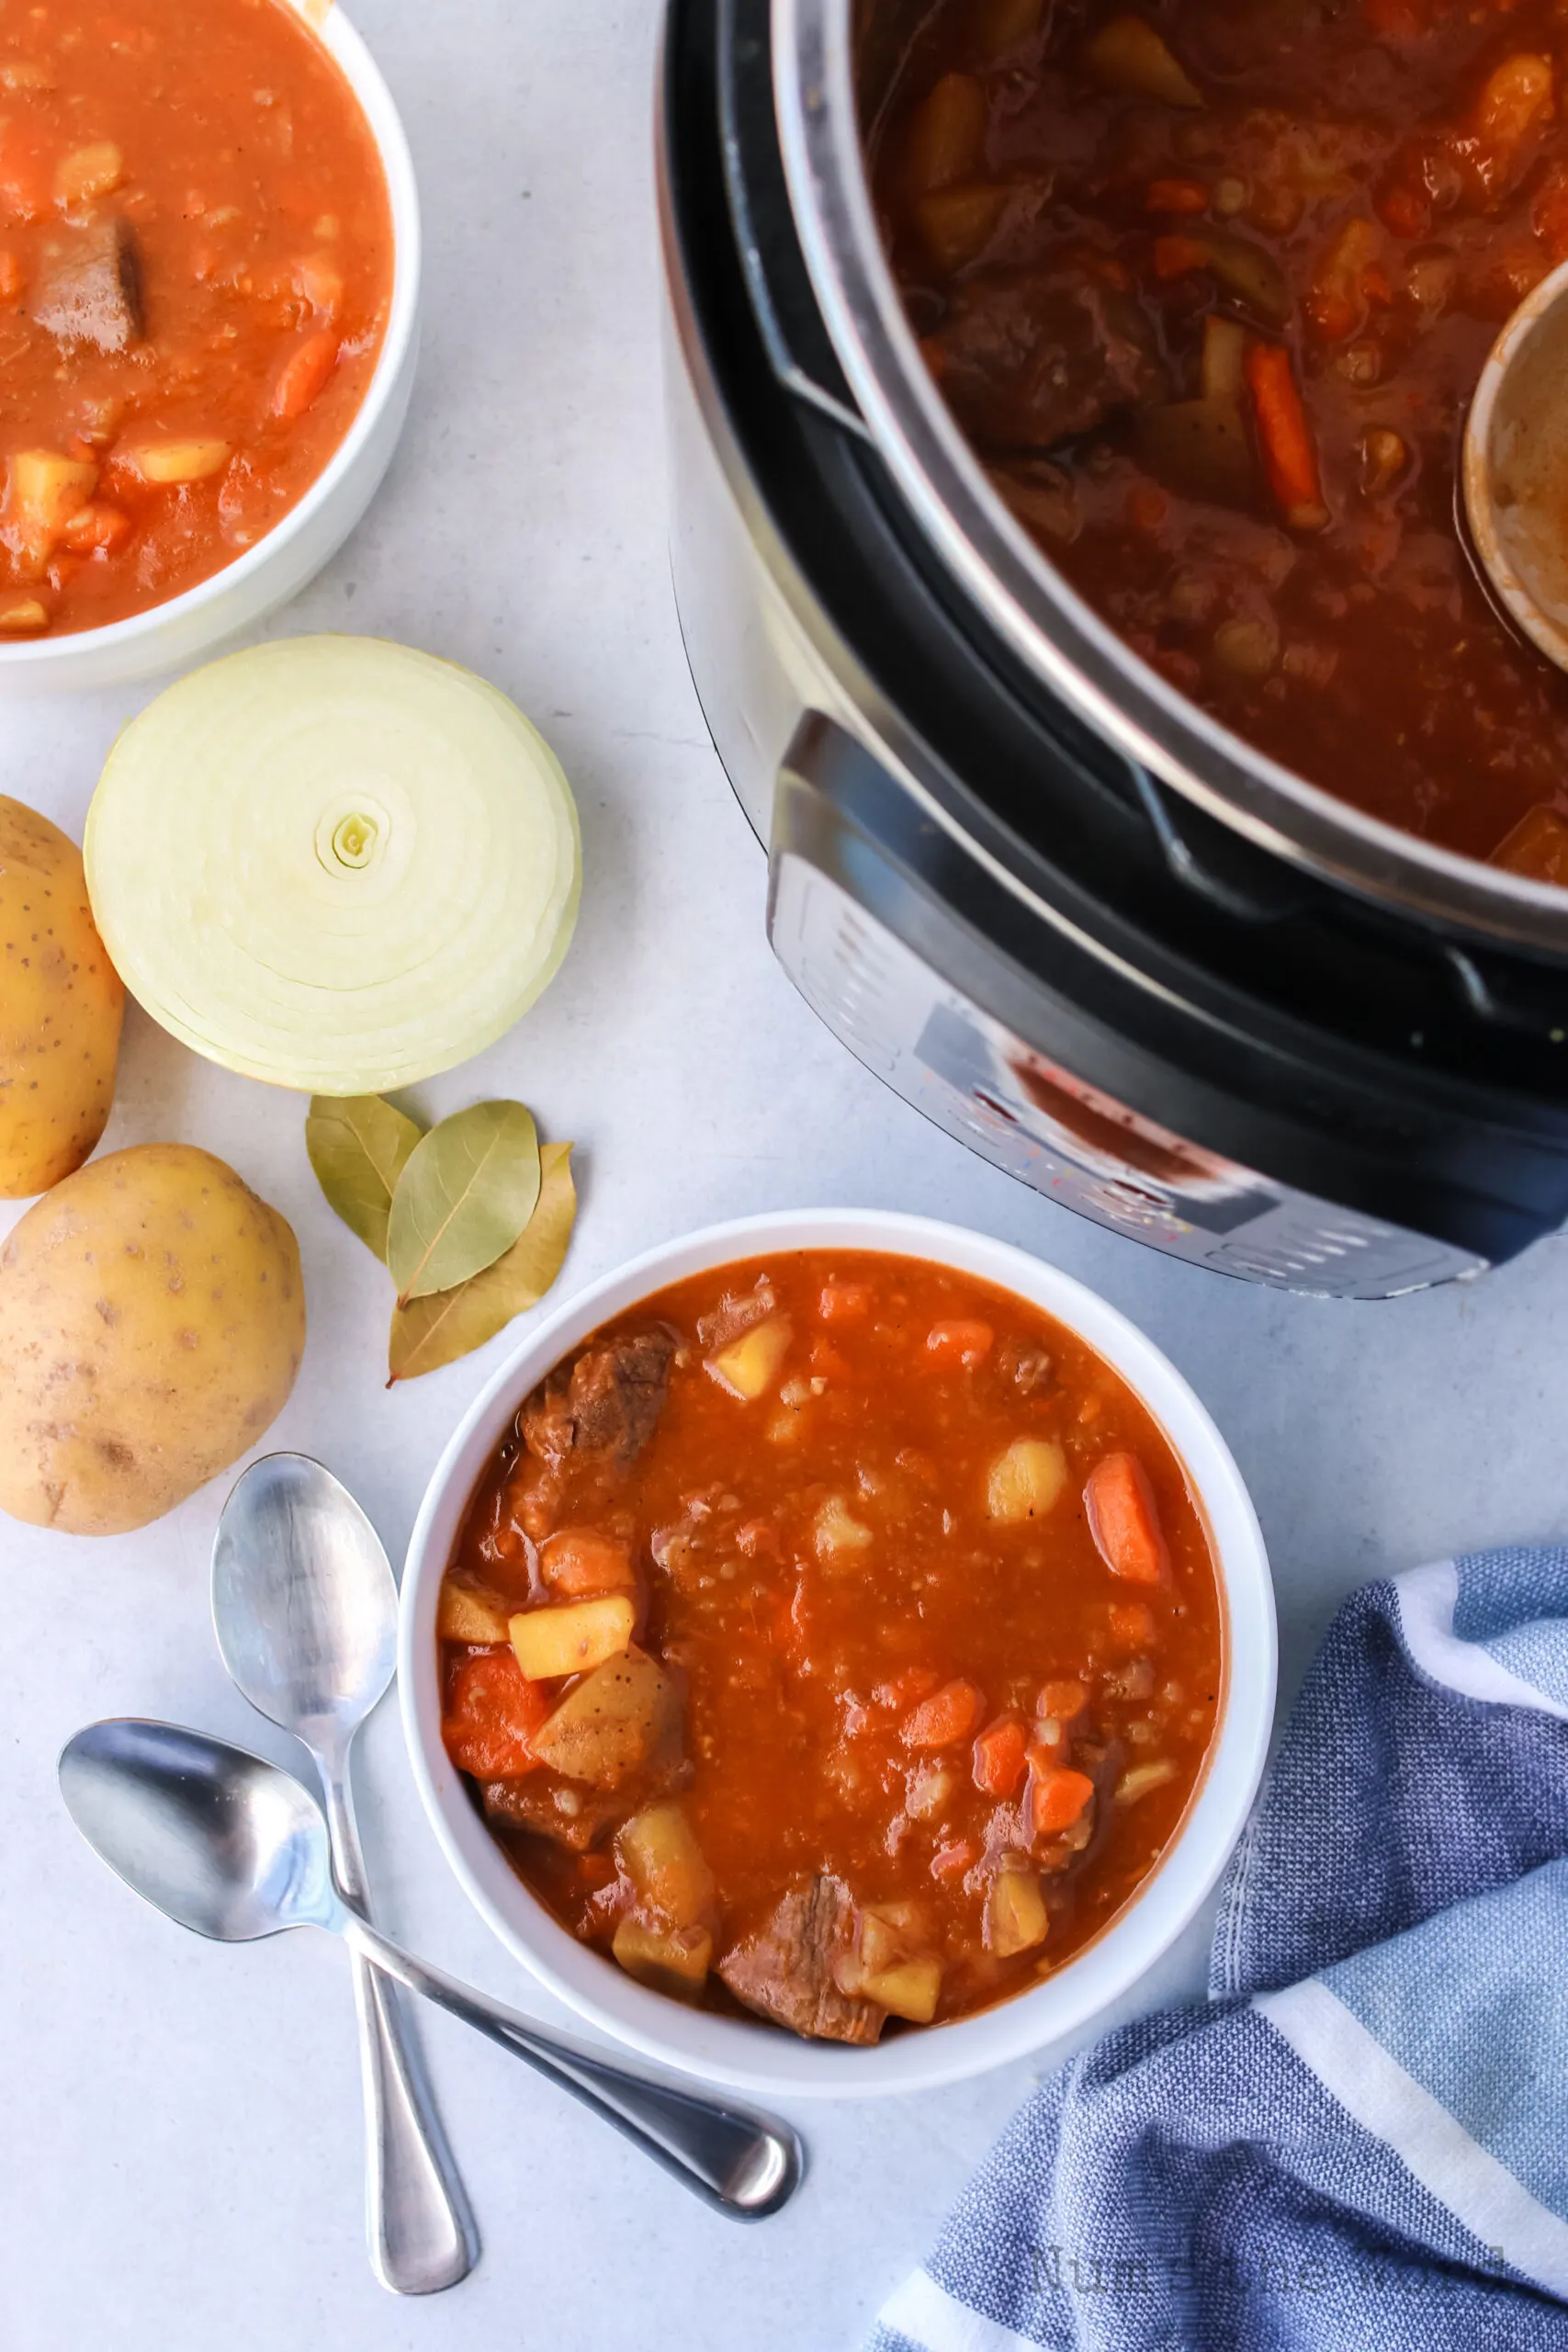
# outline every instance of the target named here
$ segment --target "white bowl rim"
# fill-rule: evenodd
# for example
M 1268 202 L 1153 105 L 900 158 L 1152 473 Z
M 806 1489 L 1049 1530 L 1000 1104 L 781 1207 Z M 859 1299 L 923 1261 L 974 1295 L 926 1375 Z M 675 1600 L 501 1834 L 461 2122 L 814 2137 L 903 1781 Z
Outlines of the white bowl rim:
M 904 1212 L 822 1208 L 764 1213 L 710 1226 L 650 1249 L 596 1280 L 539 1322 L 502 1362 L 464 1414 L 432 1474 L 410 1539 L 402 1581 L 399 1648 L 400 1702 L 413 1775 L 436 1838 L 466 1894 L 504 1946 L 547 1989 L 592 2027 L 644 2057 L 727 2088 L 766 2095 L 860 2097 L 939 2086 L 1025 2058 L 1083 2026 L 1131 1988 L 1175 1941 L 1214 1885 L 1240 1835 L 1261 1777 L 1272 1724 L 1277 1661 L 1274 1597 L 1261 1531 L 1247 1489 L 1218 1429 L 1185 1379 L 1141 1330 L 1099 1295 L 1029 1251 L 966 1228 Z M 559 1926 L 527 1890 L 482 1822 L 441 1743 L 434 1618 L 439 1584 L 475 1480 L 519 1404 L 557 1361 L 605 1321 L 686 1276 L 754 1256 L 815 1248 L 899 1254 L 951 1265 L 1023 1296 L 1072 1329 L 1127 1379 L 1179 1453 L 1208 1524 L 1224 1605 L 1225 1668 L 1216 1734 L 1202 1777 L 1166 1854 L 1127 1905 L 1061 1972 L 975 2016 L 859 2050 L 803 2041 L 780 2029 L 690 2008 L 637 1984 Z
M 117 651 L 135 650 L 250 580 L 276 561 L 333 497 L 341 481 L 350 473 L 400 383 L 417 326 L 423 235 L 416 177 L 402 120 L 372 53 L 336 0 L 331 0 L 323 17 L 310 0 L 280 0 L 337 64 L 369 129 L 386 178 L 393 248 L 391 297 L 378 360 L 348 429 L 324 466 L 290 509 L 254 544 L 186 591 L 111 623 L 0 645 L 0 683 L 9 672 L 44 673 L 81 659 L 85 648 Z M 225 619 L 218 634 L 227 637 L 234 625 Z

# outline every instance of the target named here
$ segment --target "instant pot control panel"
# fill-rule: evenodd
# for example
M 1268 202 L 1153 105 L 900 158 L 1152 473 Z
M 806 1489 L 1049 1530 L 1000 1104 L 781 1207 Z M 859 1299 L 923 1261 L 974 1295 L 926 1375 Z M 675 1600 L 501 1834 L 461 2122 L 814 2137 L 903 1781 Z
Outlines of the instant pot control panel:
M 875 802 L 855 795 L 852 780 L 867 781 L 869 763 L 828 721 L 807 718 L 779 774 L 768 919 L 773 949 L 807 1003 L 863 1064 L 939 1126 L 1010 1174 L 1079 1214 L 1174 1255 L 1235 1277 L 1321 1295 L 1376 1300 L 1483 1272 L 1489 1261 L 1472 1251 L 1275 1182 L 1142 1116 L 1054 1059 L 948 975 L 970 967 L 977 989 L 996 1002 L 998 972 L 975 956 L 953 910 L 924 890 L 892 841 L 876 838 Z
M 1299 1292 L 1361 1299 L 1382 1298 L 1483 1272 L 1488 1261 L 1421 1235 L 1275 1185 L 1253 1171 L 1203 1153 L 1104 1097 L 1045 1058 L 935 973 L 834 880 L 797 854 L 786 854 L 775 865 L 771 910 L 772 944 L 803 997 L 858 1058 L 947 1133 L 1031 1187 L 1100 1224 L 1222 1272 Z

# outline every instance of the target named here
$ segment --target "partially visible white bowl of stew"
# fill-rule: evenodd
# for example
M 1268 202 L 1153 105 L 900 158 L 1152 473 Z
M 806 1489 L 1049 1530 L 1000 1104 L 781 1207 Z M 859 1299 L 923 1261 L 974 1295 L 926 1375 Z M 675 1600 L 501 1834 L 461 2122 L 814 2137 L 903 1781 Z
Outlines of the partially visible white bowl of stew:
M 1272 1588 L 1257 1517 L 1235 1464 L 1194 1391 L 1145 1335 L 1093 1292 L 1024 1251 L 959 1227 L 883 1211 L 796 1211 L 726 1223 L 649 1251 L 542 1320 L 478 1396 L 441 1457 L 417 1517 L 402 1584 L 400 1676 L 406 1736 L 425 1809 L 465 1894 L 523 1966 L 585 2019 L 642 2055 L 736 2090 L 857 2096 L 936 2086 L 1020 2059 L 1080 2027 L 1134 1986 L 1191 1920 L 1234 1849 L 1259 1782 L 1272 1719 L 1277 1657 Z M 637 1796 L 586 1760 L 581 1717 L 659 1666 L 679 1730 Z M 495 1729 L 522 1670 L 531 1709 L 525 1731 Z M 583 1491 L 603 1498 L 595 1526 L 584 1528 Z M 633 1564 L 601 1573 L 600 1544 Z
M 375 61 L 340 8 L 299 0 L 210 0 L 196 44 L 176 0 L 131 0 L 121 40 L 105 49 L 85 0 L 63 0 L 7 51 L 6 120 L 0 127 L 0 318 L 12 321 L 6 438 L 0 448 L 0 695 L 117 685 L 180 667 L 278 608 L 333 555 L 363 514 L 391 458 L 408 408 L 417 357 L 422 230 L 412 164 L 396 107 Z

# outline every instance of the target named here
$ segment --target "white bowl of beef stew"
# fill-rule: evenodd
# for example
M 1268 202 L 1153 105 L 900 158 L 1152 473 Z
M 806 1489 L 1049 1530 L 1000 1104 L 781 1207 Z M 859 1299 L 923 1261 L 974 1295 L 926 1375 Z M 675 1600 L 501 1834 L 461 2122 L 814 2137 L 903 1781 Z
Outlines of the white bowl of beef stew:
M 773 1214 L 714 1227 L 646 1253 L 539 1322 L 478 1396 L 441 1457 L 416 1520 L 402 1587 L 400 1674 L 406 1736 L 425 1808 L 463 1889 L 511 1952 L 583 2018 L 641 2054 L 734 2089 L 853 2096 L 943 2084 L 1021 2057 L 1078 2028 L 1134 1985 L 1193 1917 L 1237 1840 L 1258 1783 L 1272 1719 L 1276 1651 L 1272 1588 L 1256 1513 L 1227 1447 L 1189 1385 L 1145 1336 L 1090 1290 L 1018 1249 L 942 1223 L 886 1212 L 818 1210 Z
M 163 674 L 201 659 L 300 593 L 355 530 L 387 472 L 404 425 L 418 361 L 423 227 L 412 161 L 395 102 L 368 48 L 333 0 L 283 0 L 276 9 L 210 0 L 197 45 L 176 0 L 138 0 L 135 67 L 71 40 L 70 12 L 35 12 L 22 63 L 37 76 L 6 108 L 25 137 L 45 140 L 61 92 L 88 108 L 97 143 L 60 164 L 107 154 L 103 190 L 62 216 L 58 202 L 10 232 L 26 288 L 7 375 L 15 445 L 30 445 L 0 469 L 9 547 L 0 546 L 0 698 L 115 686 Z

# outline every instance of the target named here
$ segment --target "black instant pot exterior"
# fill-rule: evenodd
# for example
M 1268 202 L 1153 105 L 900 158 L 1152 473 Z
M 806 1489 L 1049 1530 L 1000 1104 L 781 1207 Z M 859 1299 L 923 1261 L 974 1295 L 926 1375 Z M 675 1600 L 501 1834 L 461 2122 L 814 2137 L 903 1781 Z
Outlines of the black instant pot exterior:
M 1199 810 L 1096 736 L 1016 660 L 927 544 L 867 435 L 856 429 L 795 239 L 777 146 L 767 62 L 767 0 L 670 0 L 661 85 L 661 202 L 671 294 L 675 577 L 693 673 L 720 752 L 773 861 L 773 943 L 807 994 L 862 1057 L 977 1148 L 1103 1221 L 1224 1271 L 1311 1290 L 1377 1296 L 1482 1271 L 1568 1221 L 1568 971 L 1549 957 L 1443 928 L 1311 874 Z M 869 944 L 870 965 L 835 989 L 827 965 Z M 914 990 L 919 1017 L 894 1053 L 898 1004 Z

